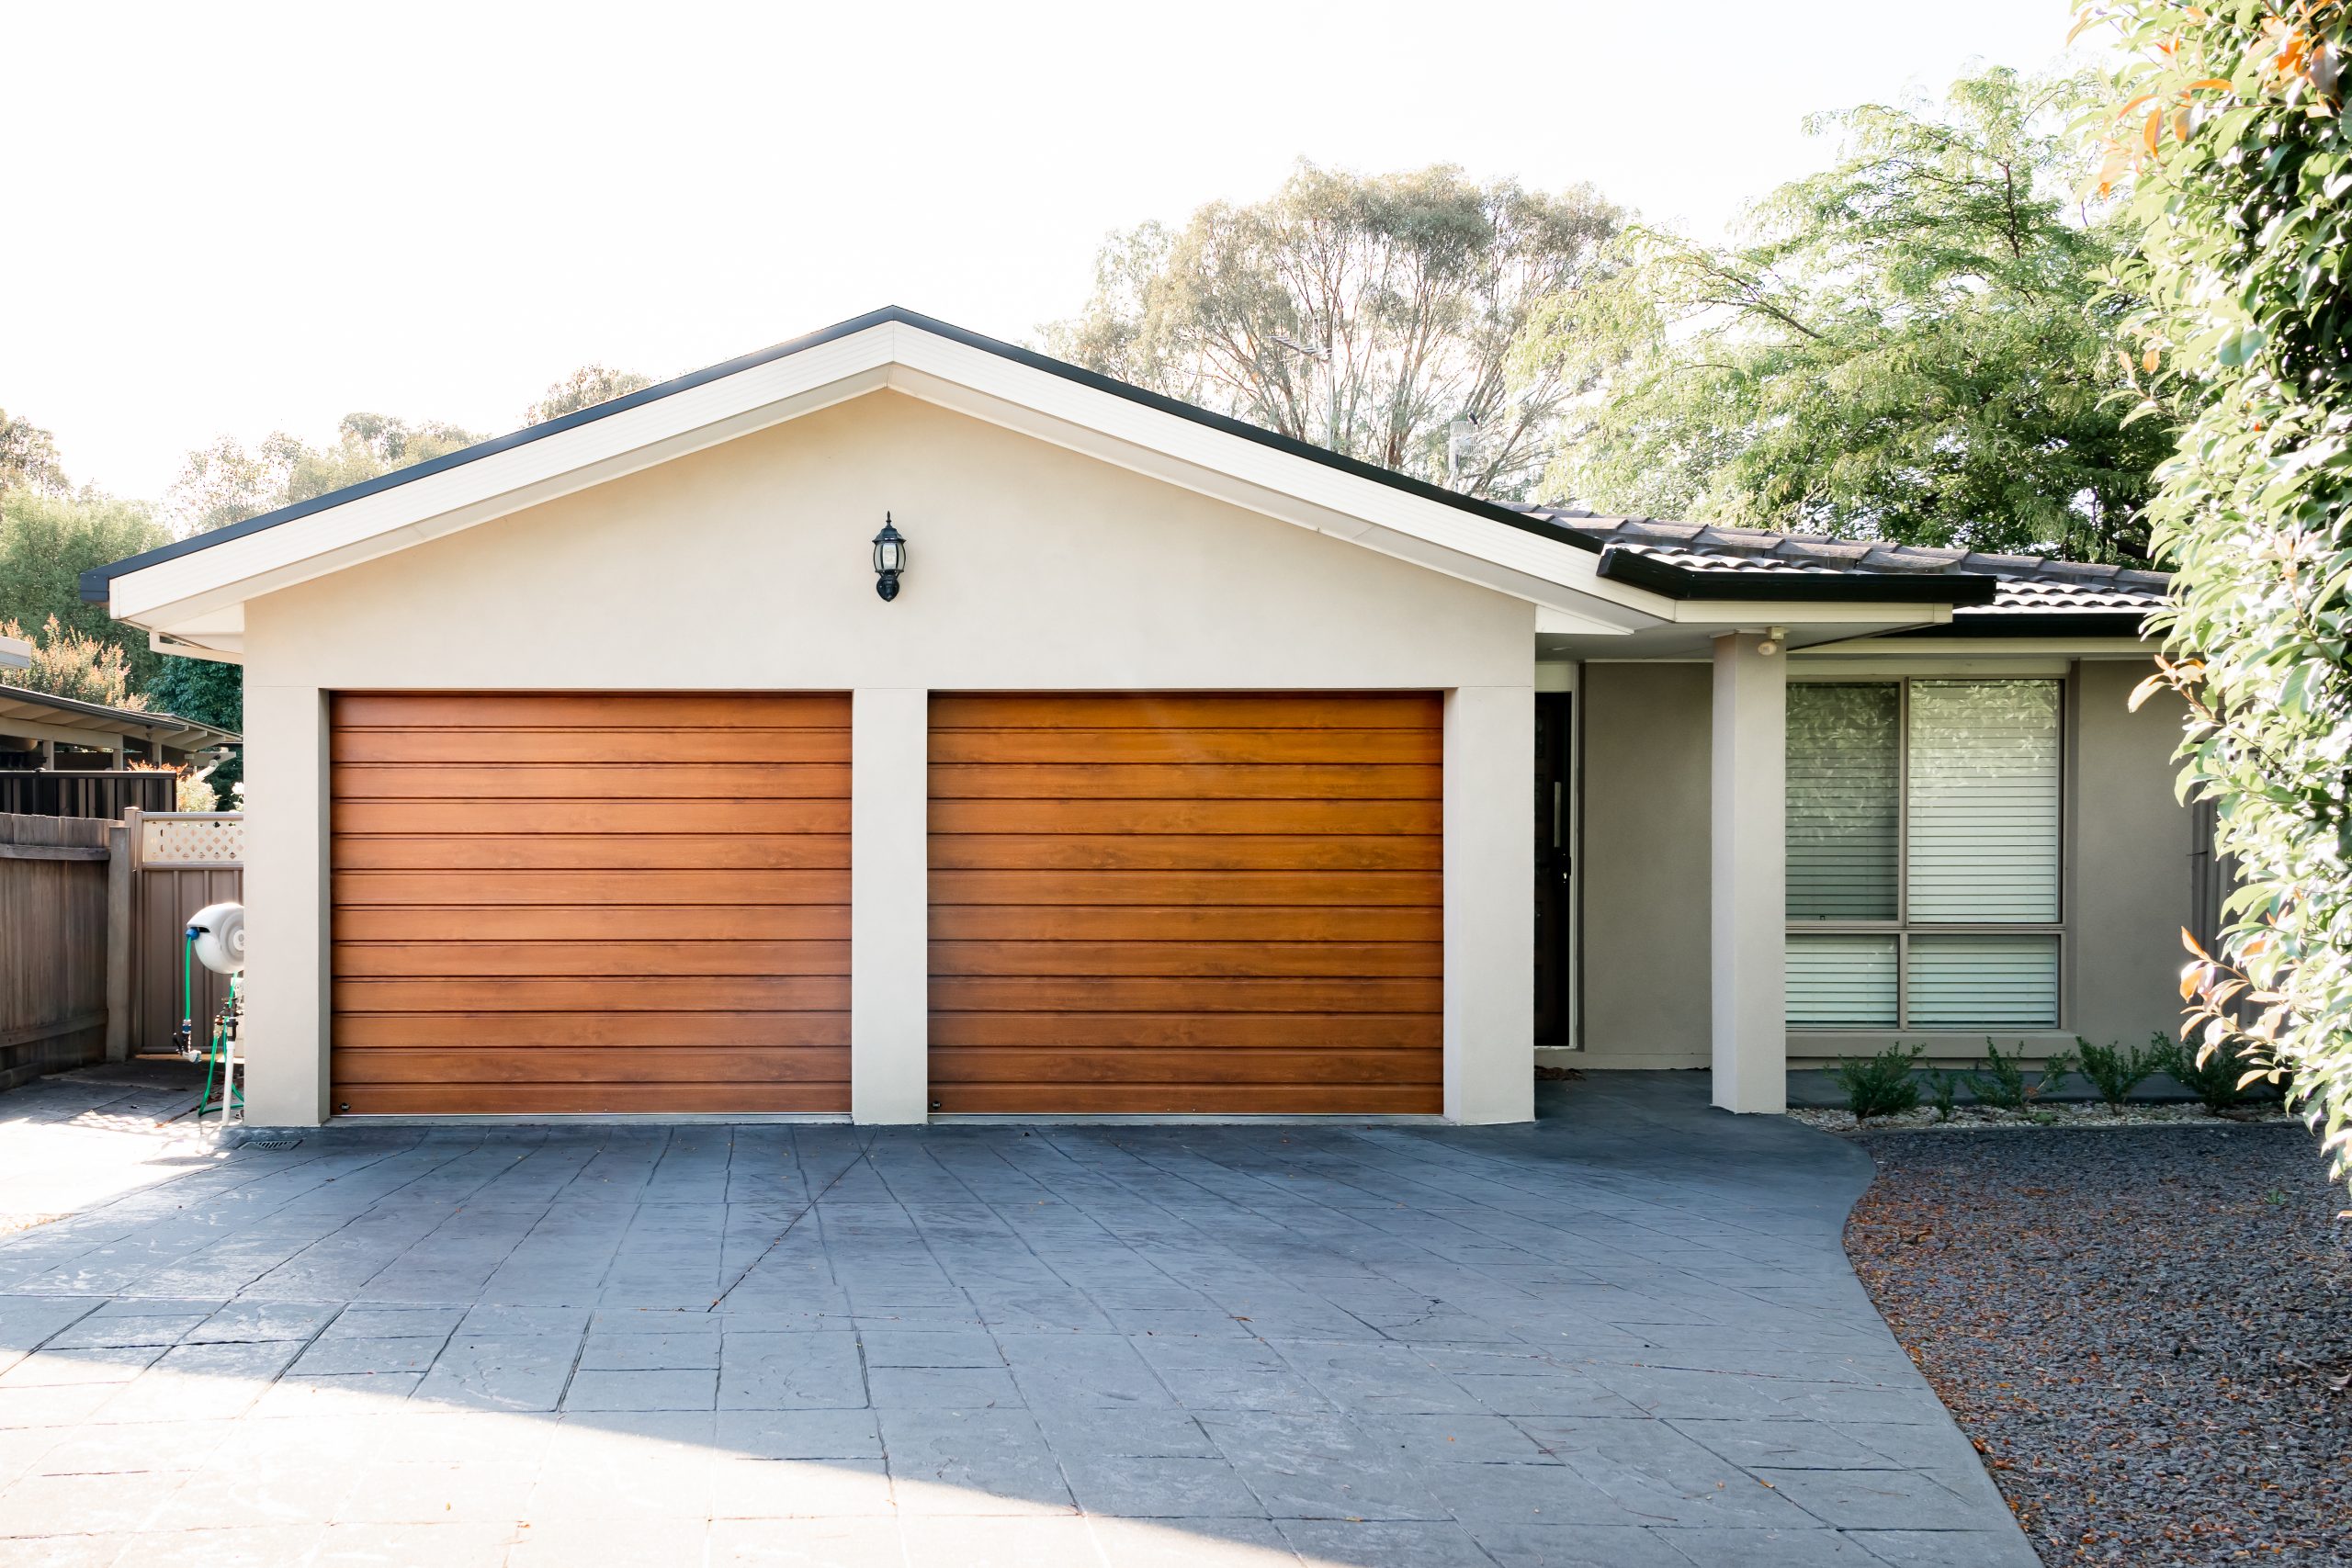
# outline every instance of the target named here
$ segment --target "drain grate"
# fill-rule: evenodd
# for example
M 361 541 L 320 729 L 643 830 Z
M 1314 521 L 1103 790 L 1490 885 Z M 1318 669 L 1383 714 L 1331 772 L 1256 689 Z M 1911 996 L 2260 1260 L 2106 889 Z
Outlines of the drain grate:
M 275 1152 L 284 1152 L 297 1147 L 301 1141 L 298 1136 L 286 1138 L 249 1139 L 239 1145 L 243 1148 Z

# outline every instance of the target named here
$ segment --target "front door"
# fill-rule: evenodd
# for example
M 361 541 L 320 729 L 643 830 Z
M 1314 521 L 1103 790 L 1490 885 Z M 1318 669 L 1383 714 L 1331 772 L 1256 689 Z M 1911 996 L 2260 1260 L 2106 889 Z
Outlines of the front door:
M 1574 908 L 1571 871 L 1573 696 L 1566 693 L 1536 694 L 1533 795 L 1534 926 L 1534 1043 L 1565 1045 L 1572 1043 L 1573 997 L 1571 932 Z

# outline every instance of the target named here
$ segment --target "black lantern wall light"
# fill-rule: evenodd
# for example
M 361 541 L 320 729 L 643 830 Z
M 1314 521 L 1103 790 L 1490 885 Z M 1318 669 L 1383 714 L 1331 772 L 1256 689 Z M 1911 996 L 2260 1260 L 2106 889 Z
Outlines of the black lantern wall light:
M 906 541 L 890 521 L 890 514 L 886 512 L 885 526 L 873 539 L 873 567 L 877 578 L 876 592 L 885 603 L 894 600 L 899 591 L 900 575 L 906 570 L 908 555 Z

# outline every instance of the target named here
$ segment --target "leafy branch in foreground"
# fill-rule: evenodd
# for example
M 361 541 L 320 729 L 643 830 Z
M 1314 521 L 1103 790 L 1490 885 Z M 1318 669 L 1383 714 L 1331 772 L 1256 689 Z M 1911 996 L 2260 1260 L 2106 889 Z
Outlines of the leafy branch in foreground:
M 2172 607 L 2159 618 L 2170 651 L 2140 695 L 2170 687 L 2188 703 L 2181 794 L 2214 807 L 2216 849 L 2240 864 L 2218 955 L 2197 947 L 2183 977 L 2194 1069 L 2241 1055 L 2241 1078 L 2271 1077 L 2324 1134 L 2336 1177 L 2352 1177 L 2352 134 L 2345 122 L 2345 68 L 2352 26 L 2344 0 L 2084 0 L 2080 28 L 2111 23 L 2130 60 L 2106 124 L 2105 186 L 2130 190 L 2127 213 L 2139 244 L 2118 266 L 2120 294 L 2143 302 L 2134 320 L 2144 412 L 2188 417 L 2152 508 L 2154 547 L 2176 569 Z

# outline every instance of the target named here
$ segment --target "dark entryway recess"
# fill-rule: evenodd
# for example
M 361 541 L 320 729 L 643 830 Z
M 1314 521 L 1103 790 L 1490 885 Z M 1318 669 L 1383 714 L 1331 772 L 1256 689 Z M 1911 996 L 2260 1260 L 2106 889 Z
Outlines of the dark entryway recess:
M 1572 696 L 1566 694 L 1536 694 L 1532 841 L 1534 855 L 1534 1043 L 1565 1046 L 1572 1043 L 1571 931 L 1573 908 L 1571 808 L 1573 800 Z

